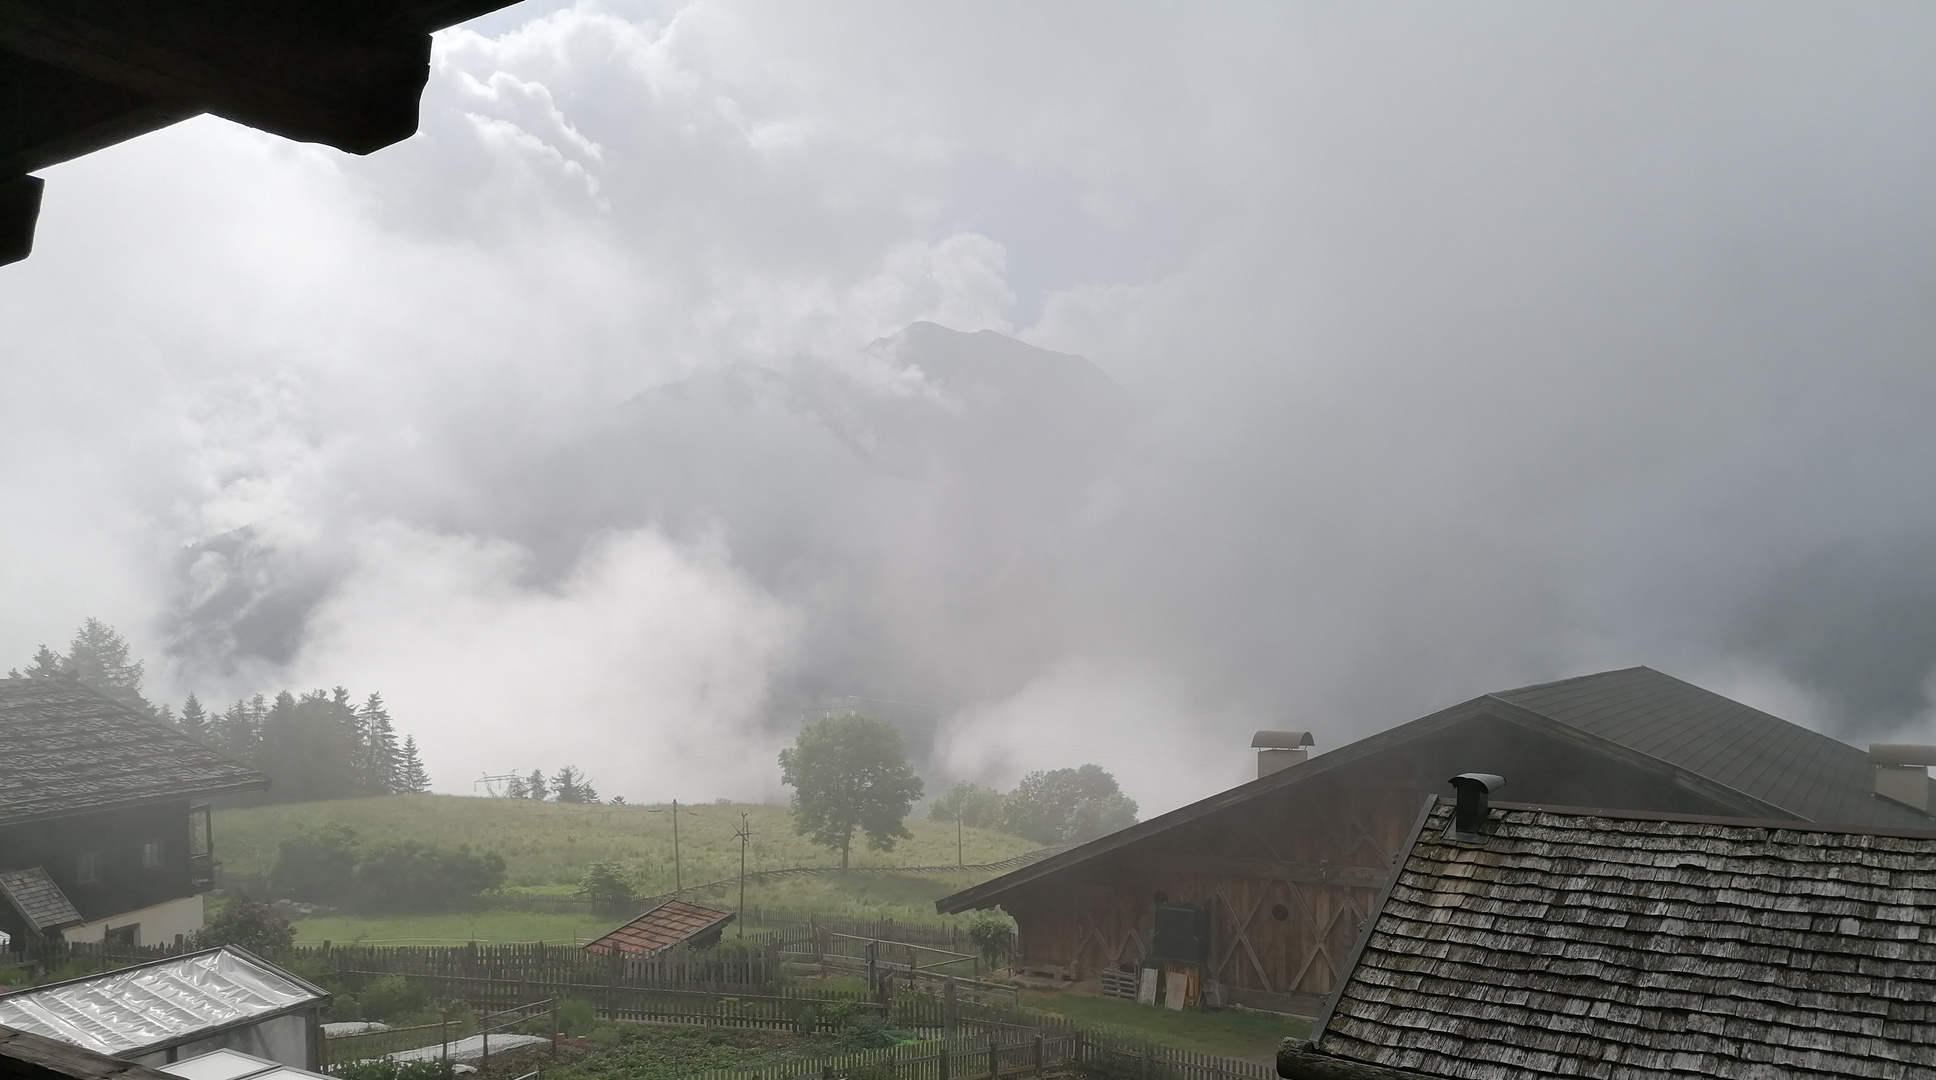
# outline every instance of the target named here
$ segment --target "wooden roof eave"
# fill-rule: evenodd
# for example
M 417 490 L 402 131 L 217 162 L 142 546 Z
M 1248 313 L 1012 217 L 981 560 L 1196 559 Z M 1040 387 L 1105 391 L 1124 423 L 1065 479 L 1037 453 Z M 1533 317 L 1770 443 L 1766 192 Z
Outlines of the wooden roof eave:
M 124 800 L 63 809 L 51 812 L 0 816 L 0 828 L 161 804 L 171 802 L 210 798 L 268 788 L 272 781 L 266 776 L 259 775 L 254 779 L 215 786 L 200 786 Z

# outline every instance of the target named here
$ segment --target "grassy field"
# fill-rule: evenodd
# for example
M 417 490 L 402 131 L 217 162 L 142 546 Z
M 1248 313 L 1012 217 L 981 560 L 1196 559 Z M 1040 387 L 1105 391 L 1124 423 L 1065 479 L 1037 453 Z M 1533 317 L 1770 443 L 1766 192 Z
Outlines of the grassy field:
M 671 821 L 668 807 L 584 806 L 518 800 L 422 795 L 222 810 L 215 817 L 217 854 L 230 874 L 267 875 L 282 839 L 306 827 L 341 823 L 370 841 L 406 840 L 495 851 L 506 859 L 510 893 L 570 896 L 590 863 L 608 859 L 621 865 L 648 895 L 673 889 Z M 838 865 L 838 855 L 795 834 L 785 807 L 707 804 L 680 808 L 680 859 L 690 898 L 736 909 L 740 895 L 733 885 L 702 891 L 693 887 L 737 875 L 739 847 L 733 832 L 743 811 L 753 833 L 747 852 L 747 870 Z M 574 914 L 487 910 L 406 917 L 323 917 L 297 921 L 299 941 L 435 944 L 475 940 L 489 942 L 581 942 L 612 929 L 615 919 Z M 933 900 L 986 879 L 987 873 L 815 875 L 748 884 L 746 902 L 751 906 L 936 924 Z M 913 837 L 890 852 L 856 851 L 855 866 L 949 865 L 957 858 L 953 826 L 910 820 Z M 963 834 L 963 856 L 968 863 L 988 863 L 1035 849 L 1033 841 L 972 828 Z
M 1025 1008 L 1063 1017 L 1083 1026 L 1117 1028 L 1160 1045 L 1262 1062 L 1272 1062 L 1279 1043 L 1286 1037 L 1305 1037 L 1309 1026 L 1305 1021 L 1289 1020 L 1271 1014 L 1228 1010 L 1216 1012 L 1177 1011 L 1141 1005 L 1123 999 L 1076 995 L 1065 992 L 1024 992 L 1021 1002 Z
M 322 942 L 409 945 L 455 944 L 473 940 L 485 943 L 523 942 L 576 943 L 596 938 L 624 920 L 602 915 L 488 910 L 391 917 L 333 916 L 295 920 L 299 943 L 310 944 Z M 787 879 L 764 886 L 748 885 L 747 907 L 840 914 L 861 918 L 892 918 L 900 922 L 930 925 L 964 921 L 958 917 L 945 919 L 935 913 L 932 900 L 983 880 L 983 874 L 949 875 L 860 875 Z M 736 887 L 686 894 L 695 901 L 736 910 L 739 898 Z
M 464 844 L 505 857 L 511 887 L 530 891 L 569 894 L 592 862 L 614 860 L 637 879 L 645 893 L 671 892 L 674 877 L 671 817 L 662 807 L 588 805 L 435 795 L 417 795 L 221 810 L 215 817 L 216 852 L 230 873 L 265 875 L 273 865 L 280 840 L 306 827 L 340 822 L 369 840 L 413 840 L 445 846 Z M 745 812 L 753 834 L 747 850 L 747 870 L 838 865 L 838 855 L 794 833 L 785 807 L 733 804 L 681 806 L 680 857 L 686 886 L 734 876 L 738 871 L 739 845 L 733 834 Z M 856 866 L 948 865 L 956 861 L 956 828 L 943 822 L 909 821 L 914 836 L 890 852 L 854 851 Z M 1035 842 L 991 831 L 970 829 L 964 833 L 965 860 L 970 863 L 993 862 L 1036 849 Z

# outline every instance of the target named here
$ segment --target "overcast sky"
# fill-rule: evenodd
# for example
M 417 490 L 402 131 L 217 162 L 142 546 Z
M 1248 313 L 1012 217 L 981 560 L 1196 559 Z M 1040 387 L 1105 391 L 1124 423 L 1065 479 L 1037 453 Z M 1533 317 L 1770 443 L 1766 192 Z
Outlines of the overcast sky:
M 1936 639 L 1936 10 L 1925 4 L 1753 3 L 1086 5 L 525 3 L 438 36 L 418 137 L 361 159 L 202 118 L 50 170 L 35 255 L 0 274 L 0 669 L 98 615 L 136 643 L 157 700 L 337 685 L 384 692 L 444 791 L 468 792 L 477 774 L 576 763 L 627 799 L 782 798 L 773 757 L 814 697 L 849 693 L 920 704 L 925 775 L 1010 785 L 1026 769 L 1102 762 L 1153 812 L 1241 780 L 1254 727 L 1312 728 L 1325 749 L 1487 691 L 1643 662 L 1844 738 L 1935 741 Z M 883 425 L 954 407 L 883 339 L 921 320 L 1089 358 L 1137 404 L 1118 445 L 1036 484 L 991 441 L 964 467 L 912 467 L 797 404 L 799 387 L 831 385 Z M 792 390 L 716 413 L 663 411 L 655 388 L 754 378 Z

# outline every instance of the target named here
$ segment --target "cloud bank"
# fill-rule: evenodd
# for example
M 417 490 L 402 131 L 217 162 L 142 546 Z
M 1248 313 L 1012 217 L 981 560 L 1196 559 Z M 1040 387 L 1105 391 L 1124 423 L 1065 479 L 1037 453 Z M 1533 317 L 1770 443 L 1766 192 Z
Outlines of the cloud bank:
M 1848 738 L 1935 739 L 1936 540 L 1931 169 L 1936 160 L 1930 11 L 1919 5 L 1515 5 L 1160 8 L 589 3 L 522 5 L 439 36 L 419 137 L 362 160 L 201 119 L 50 171 L 38 252 L 0 275 L 0 577 L 0 648 L 21 659 L 93 613 L 129 632 L 168 698 L 341 682 L 388 696 L 446 791 L 483 773 L 575 762 L 627 798 L 777 797 L 772 753 L 813 701 L 850 693 L 896 703 L 934 781 L 1101 761 L 1152 811 L 1239 779 L 1251 727 L 1308 727 L 1333 746 L 1483 691 L 1643 662 Z

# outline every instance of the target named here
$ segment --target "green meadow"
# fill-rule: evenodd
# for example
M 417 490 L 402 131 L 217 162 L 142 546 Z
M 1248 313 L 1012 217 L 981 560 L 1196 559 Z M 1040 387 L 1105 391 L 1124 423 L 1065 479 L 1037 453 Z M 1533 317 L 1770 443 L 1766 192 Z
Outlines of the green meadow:
M 435 795 L 411 795 L 218 810 L 214 822 L 216 852 L 229 875 L 266 876 L 273 866 L 281 840 L 305 828 L 344 825 L 369 842 L 410 840 L 446 847 L 464 845 L 503 856 L 507 869 L 507 895 L 571 896 L 590 864 L 606 860 L 618 864 L 644 895 L 668 893 L 675 888 L 671 807 L 588 805 Z M 679 807 L 679 875 L 691 899 L 736 909 L 740 843 L 734 832 L 744 820 L 752 832 L 746 850 L 747 871 L 805 866 L 838 867 L 838 854 L 795 834 L 785 807 L 718 803 Z M 423 944 L 469 941 L 582 941 L 611 929 L 613 919 L 573 913 L 485 910 L 392 917 L 332 916 L 298 920 L 299 939 Z M 793 876 L 747 885 L 747 906 L 937 924 L 933 900 L 991 877 L 986 871 L 917 874 L 863 873 Z M 951 866 L 957 862 L 957 839 L 954 825 L 910 820 L 911 837 L 885 853 L 856 848 L 855 867 Z M 968 865 L 995 862 L 1037 849 L 1033 841 L 989 830 L 967 829 L 961 835 L 962 858 Z

